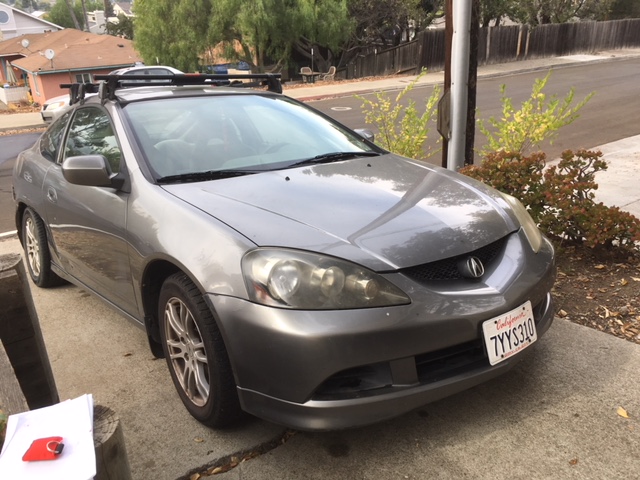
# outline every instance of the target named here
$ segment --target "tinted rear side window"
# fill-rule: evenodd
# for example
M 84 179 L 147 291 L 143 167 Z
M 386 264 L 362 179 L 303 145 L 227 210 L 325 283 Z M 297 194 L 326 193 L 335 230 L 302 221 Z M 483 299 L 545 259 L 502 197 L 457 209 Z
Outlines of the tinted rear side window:
M 42 156 L 52 162 L 56 162 L 59 153 L 63 135 L 70 116 L 70 112 L 67 112 L 52 124 L 50 128 L 42 135 L 40 142 L 40 150 Z

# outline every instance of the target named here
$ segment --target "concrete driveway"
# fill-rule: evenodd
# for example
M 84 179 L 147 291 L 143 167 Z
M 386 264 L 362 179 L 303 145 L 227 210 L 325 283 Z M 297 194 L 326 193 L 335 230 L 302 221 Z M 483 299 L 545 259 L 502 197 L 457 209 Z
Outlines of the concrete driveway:
M 266 452 L 215 478 L 228 479 L 461 479 L 549 479 L 640 479 L 640 346 L 559 319 L 515 370 L 492 382 L 385 423 L 361 429 L 320 434 L 296 432 L 285 444 L 280 443 L 286 429 L 251 417 L 235 429 L 220 431 L 208 429 L 193 420 L 183 407 L 173 387 L 164 361 L 151 357 L 144 333 L 81 289 L 69 286 L 48 290 L 31 287 L 61 400 L 92 392 L 97 403 L 110 407 L 121 417 L 133 479 L 166 479 L 189 478 L 190 474 L 228 458 L 263 448 Z M 21 251 L 17 239 L 0 239 L 0 254 Z M 622 406 L 631 418 L 623 418 L 616 412 Z

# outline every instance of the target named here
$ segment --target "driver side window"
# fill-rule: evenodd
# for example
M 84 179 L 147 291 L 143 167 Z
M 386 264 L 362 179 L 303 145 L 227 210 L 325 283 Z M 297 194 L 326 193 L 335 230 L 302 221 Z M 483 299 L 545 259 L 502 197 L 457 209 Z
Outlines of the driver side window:
M 113 173 L 118 173 L 120 170 L 121 159 L 122 155 L 109 118 L 107 114 L 102 109 L 94 107 L 87 107 L 78 110 L 72 120 L 68 135 L 64 153 L 64 158 L 82 155 L 103 155 L 108 161 Z

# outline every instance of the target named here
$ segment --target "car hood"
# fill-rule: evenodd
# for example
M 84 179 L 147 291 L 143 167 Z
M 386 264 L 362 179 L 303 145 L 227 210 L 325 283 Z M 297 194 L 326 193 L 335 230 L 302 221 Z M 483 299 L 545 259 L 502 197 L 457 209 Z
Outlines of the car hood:
M 389 154 L 380 156 L 256 174 L 215 181 L 163 186 L 167 191 L 228 225 L 259 246 L 274 246 L 302 249 L 324 253 L 351 260 L 378 271 L 391 270 L 458 255 L 484 246 L 514 231 L 518 226 L 505 210 L 507 204 L 497 192 L 469 178 L 435 167 Z

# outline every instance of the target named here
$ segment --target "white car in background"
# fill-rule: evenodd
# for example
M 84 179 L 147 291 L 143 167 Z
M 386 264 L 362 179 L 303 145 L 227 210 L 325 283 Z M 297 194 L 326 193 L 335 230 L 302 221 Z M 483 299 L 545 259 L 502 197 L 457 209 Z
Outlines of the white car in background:
M 68 93 L 65 95 L 57 96 L 49 99 L 45 102 L 41 110 L 41 114 L 43 121 L 49 123 L 58 117 L 58 116 L 69 108 L 69 101 L 70 97 Z
M 56 119 L 70 107 L 69 102 L 70 98 L 69 94 L 49 98 L 44 104 L 41 110 L 41 115 L 44 122 L 49 123 Z M 184 72 L 169 66 L 143 66 L 137 66 L 124 68 L 112 71 L 108 74 L 129 75 L 158 75 L 181 74 Z

